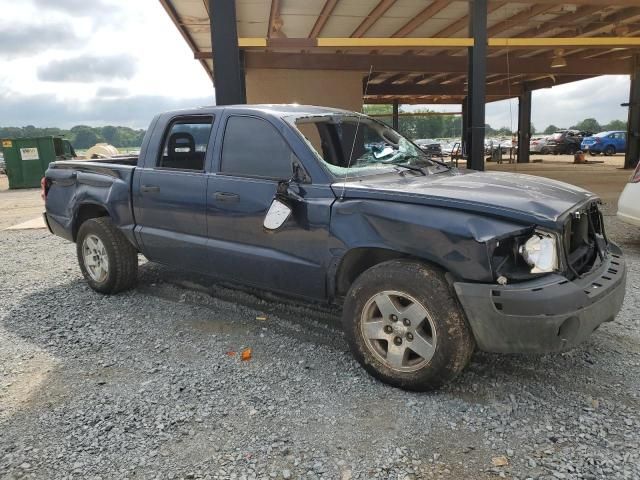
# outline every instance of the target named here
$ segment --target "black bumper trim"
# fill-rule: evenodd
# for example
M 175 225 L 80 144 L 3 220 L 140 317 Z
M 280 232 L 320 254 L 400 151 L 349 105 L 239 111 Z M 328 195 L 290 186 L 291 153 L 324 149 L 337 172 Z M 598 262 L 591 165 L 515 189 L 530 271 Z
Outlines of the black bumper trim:
M 620 248 L 610 243 L 608 256 L 585 277 L 571 281 L 560 275 L 553 274 L 530 281 L 511 285 L 478 284 L 457 282 L 454 286 L 480 349 L 485 351 L 507 353 L 542 353 L 566 350 L 584 341 L 601 323 L 613 320 L 620 309 L 624 298 L 626 278 L 626 269 Z

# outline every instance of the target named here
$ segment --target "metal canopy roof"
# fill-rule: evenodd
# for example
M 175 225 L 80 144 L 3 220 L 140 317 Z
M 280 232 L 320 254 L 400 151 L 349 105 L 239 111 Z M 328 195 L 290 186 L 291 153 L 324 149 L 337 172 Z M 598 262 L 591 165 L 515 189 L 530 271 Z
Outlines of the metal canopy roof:
M 473 39 L 468 37 L 468 0 L 236 0 L 237 28 L 246 68 L 287 68 L 357 70 L 363 73 L 363 85 L 371 68 L 373 72 L 364 99 L 368 103 L 460 103 L 467 90 L 467 46 L 473 45 Z M 487 63 L 487 100 L 492 101 L 517 96 L 523 92 L 606 74 L 631 74 L 634 70 L 635 55 L 640 51 L 640 0 L 572 0 L 568 3 L 560 3 L 555 0 L 521 0 L 513 2 L 489 0 L 488 15 L 489 55 Z M 211 77 L 213 68 L 208 0 L 160 0 L 198 59 Z

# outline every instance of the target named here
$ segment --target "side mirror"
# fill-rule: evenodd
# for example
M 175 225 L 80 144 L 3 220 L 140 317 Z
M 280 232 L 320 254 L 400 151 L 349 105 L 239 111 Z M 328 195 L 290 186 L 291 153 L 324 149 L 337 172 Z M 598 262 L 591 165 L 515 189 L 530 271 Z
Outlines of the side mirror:
M 286 180 L 278 182 L 276 193 L 263 222 L 264 228 L 271 231 L 278 230 L 288 219 L 292 213 L 292 204 L 296 202 L 303 202 L 304 198 L 300 194 L 300 186 L 292 180 Z
M 282 226 L 288 219 L 291 215 L 292 211 L 291 207 L 285 203 L 276 196 L 273 200 L 263 222 L 264 228 L 271 231 L 276 230 Z

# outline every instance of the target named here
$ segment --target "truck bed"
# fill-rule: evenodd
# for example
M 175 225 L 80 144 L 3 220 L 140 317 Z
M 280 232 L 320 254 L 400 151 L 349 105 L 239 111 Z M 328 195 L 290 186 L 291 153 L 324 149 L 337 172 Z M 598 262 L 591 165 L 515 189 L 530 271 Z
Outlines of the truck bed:
M 122 157 L 85 161 L 71 160 L 51 163 L 47 172 L 47 178 L 50 183 L 47 196 L 47 210 L 50 229 L 58 235 L 73 241 L 77 232 L 77 221 L 84 213 L 77 208 L 106 208 L 106 213 L 125 231 L 131 235 L 135 224 L 133 215 L 131 195 L 137 156 Z

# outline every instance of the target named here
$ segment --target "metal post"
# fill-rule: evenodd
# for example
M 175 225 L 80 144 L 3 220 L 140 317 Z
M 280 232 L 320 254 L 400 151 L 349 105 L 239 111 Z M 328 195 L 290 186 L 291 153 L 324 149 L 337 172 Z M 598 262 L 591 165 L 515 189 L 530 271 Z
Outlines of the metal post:
M 462 126 L 461 139 L 462 153 L 466 154 L 468 148 L 469 138 L 469 111 L 468 113 L 469 102 L 468 97 L 464 97 L 462 104 Z
M 517 163 L 529 163 L 530 159 L 530 155 L 529 150 L 531 134 L 531 114 L 532 92 L 529 90 L 525 90 L 519 97 L 518 128 L 518 140 Z
M 235 0 L 209 0 L 209 11 L 212 49 L 213 53 L 215 93 L 217 105 L 242 104 L 246 103 L 246 94 L 244 78 L 244 67 L 238 45 L 238 40 L 236 20 Z
M 634 71 L 631 76 L 631 83 L 629 99 L 628 121 L 627 132 L 627 145 L 624 168 L 635 168 L 640 158 L 640 55 L 636 55 L 634 59 Z
M 399 130 L 399 103 L 396 99 L 393 102 L 392 124 L 393 129 L 397 131 Z
M 470 35 L 474 40 L 474 46 L 469 48 L 469 63 L 468 84 L 469 110 L 470 124 L 467 167 L 472 169 L 479 170 L 484 170 L 485 166 L 484 155 L 486 87 L 486 63 L 488 42 L 487 37 L 487 0 L 470 0 L 469 5 L 469 27 Z

